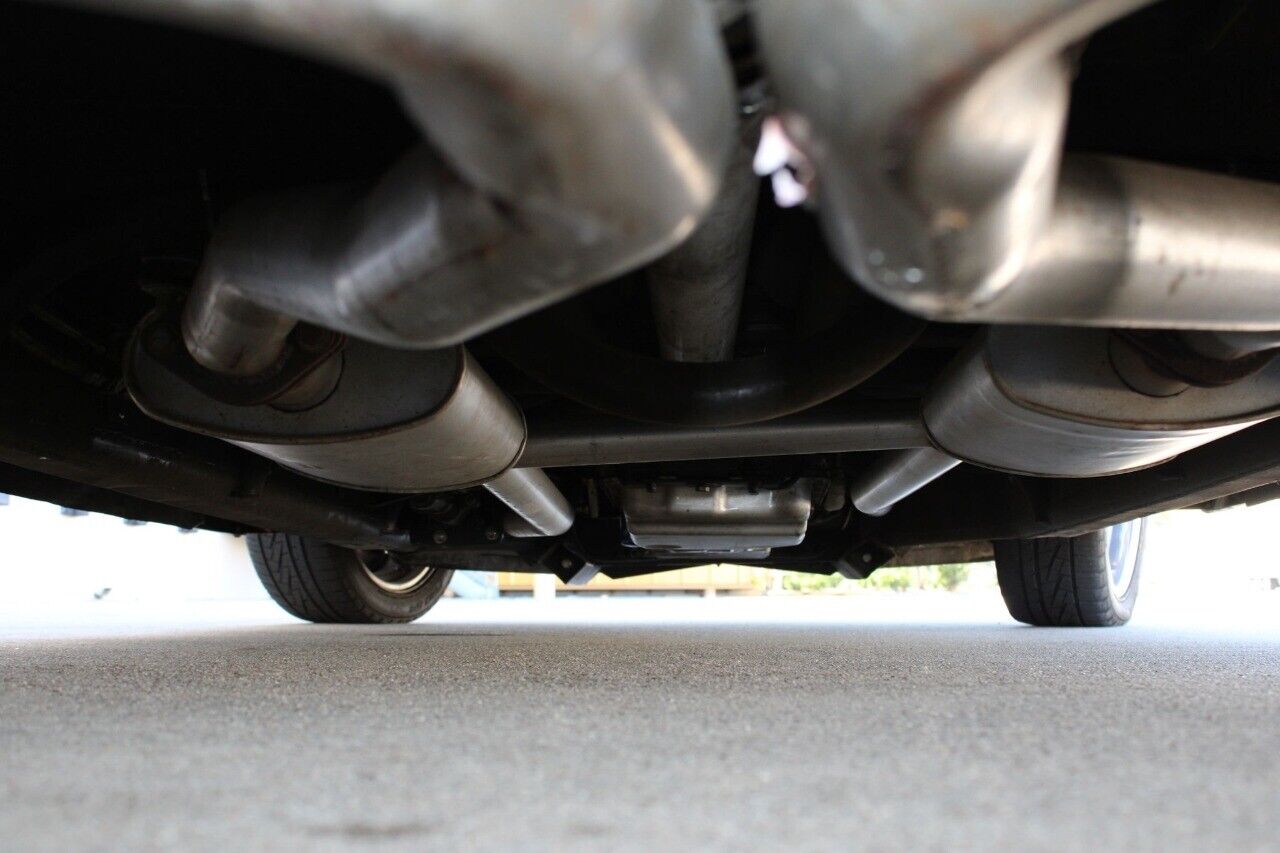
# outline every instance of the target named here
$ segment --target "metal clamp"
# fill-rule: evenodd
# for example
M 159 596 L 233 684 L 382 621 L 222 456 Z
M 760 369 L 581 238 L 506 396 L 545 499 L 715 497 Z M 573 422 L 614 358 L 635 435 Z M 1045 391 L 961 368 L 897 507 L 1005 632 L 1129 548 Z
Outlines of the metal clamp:
M 196 362 L 183 343 L 179 312 L 162 307 L 140 326 L 132 346 L 142 346 L 146 353 L 178 377 L 211 398 L 230 405 L 251 406 L 268 404 L 282 397 L 302 382 L 314 371 L 342 350 L 347 338 L 340 333 L 301 323 L 295 328 L 279 358 L 265 370 L 250 376 L 238 376 L 212 371 Z

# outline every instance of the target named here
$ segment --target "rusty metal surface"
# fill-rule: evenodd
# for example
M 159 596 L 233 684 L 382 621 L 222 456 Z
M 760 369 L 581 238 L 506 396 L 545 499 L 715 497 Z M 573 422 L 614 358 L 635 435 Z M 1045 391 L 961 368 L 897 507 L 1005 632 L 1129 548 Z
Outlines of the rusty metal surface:
M 990 541 L 957 543 L 948 545 L 910 547 L 897 551 L 895 556 L 884 567 L 901 567 L 930 566 L 950 564 L 984 562 L 994 560 L 994 550 Z

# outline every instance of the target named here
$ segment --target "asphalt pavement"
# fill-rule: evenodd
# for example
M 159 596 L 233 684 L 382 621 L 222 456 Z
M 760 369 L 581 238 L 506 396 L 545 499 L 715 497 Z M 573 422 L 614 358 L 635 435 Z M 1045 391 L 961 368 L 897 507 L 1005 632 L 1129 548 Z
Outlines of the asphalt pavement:
M 137 630 L 121 627 L 0 632 L 0 847 L 16 850 L 147 849 L 756 849 L 1275 849 L 1280 843 L 1280 631 L 1188 632 L 1165 626 L 1102 631 L 1035 630 L 1002 621 L 894 623 L 822 607 L 684 603 L 675 612 L 656 599 L 636 603 L 584 602 L 531 619 L 533 603 L 444 603 L 436 618 L 403 627 L 313 627 L 249 617 Z

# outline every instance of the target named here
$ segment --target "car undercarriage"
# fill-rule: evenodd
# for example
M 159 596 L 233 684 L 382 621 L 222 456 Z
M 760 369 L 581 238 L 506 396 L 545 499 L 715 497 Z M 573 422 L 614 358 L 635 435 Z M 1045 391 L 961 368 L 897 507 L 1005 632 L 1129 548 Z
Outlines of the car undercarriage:
M 1280 8 L 1246 0 L 964 0 L 952 3 L 797 0 L 415 0 L 82 0 L 1 4 L 5 102 L 0 491 L 130 518 L 242 534 L 288 534 L 360 555 L 362 570 L 389 595 L 426 579 L 420 567 L 548 572 L 574 583 L 723 561 L 861 578 L 887 564 L 988 560 L 1009 542 L 1070 540 L 1175 507 L 1219 508 L 1280 495 L 1280 124 Z

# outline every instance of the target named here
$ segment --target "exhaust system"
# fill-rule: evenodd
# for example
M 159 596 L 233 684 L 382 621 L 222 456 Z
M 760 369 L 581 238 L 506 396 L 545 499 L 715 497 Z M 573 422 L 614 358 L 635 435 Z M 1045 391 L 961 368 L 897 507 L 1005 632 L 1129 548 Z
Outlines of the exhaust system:
M 289 321 L 304 321 L 390 346 L 430 349 L 450 346 L 664 255 L 690 234 L 713 201 L 734 142 L 735 106 L 732 77 L 711 6 L 683 0 L 477 0 L 296 0 L 77 0 L 80 6 L 138 14 L 274 43 L 367 73 L 393 87 L 426 140 L 372 188 L 325 188 L 254 200 L 228 216 L 209 247 L 184 319 L 184 333 L 194 357 L 211 369 L 235 371 L 237 344 L 250 337 L 261 347 L 279 346 Z
M 513 468 L 526 442 L 523 416 L 457 343 L 666 254 L 692 233 L 713 201 L 736 138 L 733 82 L 711 5 L 674 0 L 551 0 L 456 2 L 452 0 L 309 0 L 285 4 L 261 0 L 84 0 L 80 5 L 132 12 L 282 44 L 380 77 L 395 89 L 426 139 L 372 188 L 326 187 L 253 200 L 230 212 L 215 234 L 179 320 L 161 317 L 140 332 L 130 357 L 129 388 L 144 411 L 159 419 L 219 436 L 318 479 L 383 491 L 426 491 L 483 483 L 514 512 L 506 528 L 514 535 L 559 535 L 573 525 L 573 509 L 541 470 Z M 346 348 L 314 344 L 315 332 L 303 322 L 357 338 Z M 433 352 L 392 352 L 364 342 Z
M 282 43 L 378 76 L 394 87 L 426 138 L 372 188 L 329 187 L 255 200 L 228 215 L 211 244 L 196 283 L 182 309 L 143 329 L 131 355 L 130 388 L 141 407 L 160 419 L 219 436 L 320 479 L 376 490 L 427 491 L 483 483 L 515 513 L 506 526 L 513 535 L 554 535 L 572 525 L 572 508 L 542 471 L 515 467 L 526 449 L 523 416 L 458 345 L 468 338 L 662 257 L 648 272 L 667 373 L 685 382 L 655 383 L 647 420 L 681 424 L 740 424 L 797 411 L 833 395 L 826 386 L 782 399 L 750 399 L 759 375 L 740 382 L 732 356 L 756 186 L 740 149 L 721 188 L 735 143 L 733 88 L 711 3 L 681 0 L 497 0 L 368 0 L 126 0 L 128 10 Z M 852 275 L 883 300 L 919 316 L 952 321 L 1200 330 L 1199 347 L 1237 352 L 1236 333 L 1280 330 L 1280 300 L 1270 284 L 1280 272 L 1280 188 L 1130 161 L 1062 155 L 1074 42 L 1152 0 L 956 0 L 942 13 L 928 0 L 824 0 L 800 14 L 791 0 L 757 0 L 756 29 L 790 139 L 813 163 L 823 224 L 837 256 Z M 925 401 L 924 425 L 935 448 L 908 447 L 867 472 L 854 504 L 874 515 L 964 461 L 1045 476 L 1101 476 L 1156 463 L 1280 411 L 1280 391 L 1260 362 L 1246 393 L 1204 387 L 1168 396 L 1120 361 L 1107 336 L 1078 330 L 1054 347 L 1023 339 L 1041 375 L 994 356 L 1021 329 L 995 330 L 948 372 Z M 633 416 L 636 400 L 613 406 L 607 388 L 566 395 Z M 895 328 L 873 355 L 896 356 L 912 337 Z M 1041 400 L 1035 382 L 1056 377 L 1062 396 Z M 306 324 L 353 336 L 345 350 Z M 781 365 L 809 370 L 813 354 L 804 350 Z M 555 344 L 538 341 L 539 358 L 555 362 Z
M 1062 156 L 1074 44 L 1104 25 L 1149 4 L 1152 0 L 958 0 L 948 3 L 829 0 L 820 14 L 798 15 L 787 0 L 761 0 L 759 32 L 792 141 L 814 161 L 823 223 L 834 250 L 850 273 L 877 296 L 915 315 L 946 321 L 1239 331 L 1280 330 L 1280 242 L 1280 187 L 1114 158 Z
M 955 0 L 942 9 L 927 0 L 826 0 L 816 14 L 799 15 L 787 0 L 761 0 L 756 9 L 758 32 L 791 143 L 811 161 L 821 219 L 833 250 L 851 275 L 876 296 L 915 315 L 942 321 L 1195 331 L 1152 341 L 1150 334 L 996 327 L 959 359 L 926 396 L 923 418 L 935 449 L 915 448 L 885 456 L 850 487 L 853 501 L 864 513 L 878 515 L 964 461 L 1037 476 L 1090 477 L 1121 473 L 1152 465 L 1280 413 L 1280 383 L 1265 351 L 1280 346 L 1280 187 L 1114 158 L 1062 155 L 1074 45 L 1097 29 L 1144 6 L 1152 0 Z
M 1151 2 L 1147 0 L 956 0 L 941 7 L 929 0 L 825 0 L 821 14 L 798 15 L 788 0 L 762 0 L 757 7 L 760 41 L 783 109 L 783 123 L 793 143 L 811 159 L 817 176 L 821 217 L 833 250 L 849 272 L 876 295 L 914 314 L 957 321 L 1014 288 L 1051 216 L 1069 100 L 1071 69 L 1067 48 L 1101 26 Z
M 897 503 L 964 462 L 1009 473 L 1058 478 L 1094 478 L 1128 473 L 1164 463 L 1183 453 L 1280 415 L 1280 358 L 1247 359 L 1242 372 L 1218 384 L 1191 384 L 1156 370 L 1136 352 L 1130 339 L 1102 329 L 996 326 L 988 330 L 947 368 L 924 398 L 923 423 L 933 447 L 897 451 L 882 458 L 849 486 L 853 504 L 866 515 L 884 515 Z

